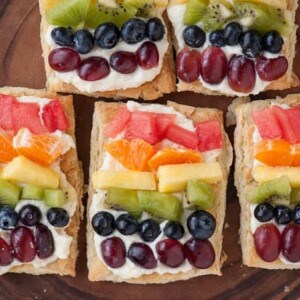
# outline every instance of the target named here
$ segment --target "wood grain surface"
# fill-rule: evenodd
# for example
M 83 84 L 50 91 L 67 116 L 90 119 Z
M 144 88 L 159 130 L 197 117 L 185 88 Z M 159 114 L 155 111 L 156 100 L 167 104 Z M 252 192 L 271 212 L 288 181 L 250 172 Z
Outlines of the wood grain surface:
M 164 299 L 294 299 L 300 299 L 300 270 L 292 271 L 271 271 L 249 268 L 242 265 L 240 247 L 238 243 L 239 213 L 239 207 L 231 173 L 228 189 L 227 200 L 226 228 L 224 230 L 224 249 L 229 257 L 223 268 L 223 277 L 206 276 L 183 282 L 178 282 L 165 285 L 153 285 L 141 286 L 125 284 L 101 283 L 92 283 L 87 280 L 85 228 L 85 221 L 81 226 L 79 243 L 80 247 L 80 254 L 77 265 L 77 274 L 75 278 L 52 276 L 37 276 L 13 274 L 7 274 L 0 277 L 0 299 L 120 299 L 124 300 L 131 299 L 155 300 Z M 0 0 L 0 86 L 17 86 L 35 88 L 45 88 L 45 75 L 39 36 L 40 17 L 37 0 Z M 83 162 L 86 184 L 88 181 L 89 151 L 89 145 L 94 99 L 75 95 L 76 126 L 77 143 L 79 154 L 79 159 Z M 164 103 L 168 100 L 201 107 L 213 107 L 221 109 L 225 112 L 232 99 L 223 97 L 209 97 L 188 93 L 176 93 L 166 96 L 156 102 Z M 256 99 L 269 97 L 284 96 L 290 93 L 300 92 L 300 88 L 278 92 L 267 92 L 255 97 Z M 300 77 L 300 34 L 298 30 L 297 58 L 294 64 L 294 69 Z M 300 11 L 298 11 L 296 24 L 300 24 Z M 228 128 L 232 141 L 233 128 Z

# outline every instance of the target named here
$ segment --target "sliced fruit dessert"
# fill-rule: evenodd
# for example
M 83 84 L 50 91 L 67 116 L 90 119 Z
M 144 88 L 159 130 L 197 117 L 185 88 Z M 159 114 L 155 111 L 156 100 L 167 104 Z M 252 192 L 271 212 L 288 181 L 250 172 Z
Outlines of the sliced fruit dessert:
M 170 102 L 166 105 L 144 105 L 129 101 L 125 104 L 98 102 L 95 106 L 92 140 L 89 197 L 87 211 L 87 231 L 89 280 L 94 281 L 111 281 L 137 283 L 163 283 L 208 274 L 221 274 L 221 267 L 224 260 L 222 254 L 222 230 L 224 219 L 226 186 L 228 173 L 232 158 L 231 146 L 222 124 L 222 113 L 214 109 L 197 108 L 180 105 Z M 127 264 L 131 271 L 127 271 Z
M 144 0 L 140 1 L 132 0 L 60 0 L 56 1 L 46 0 L 39 0 L 40 10 L 42 15 L 41 32 L 41 41 L 44 55 L 48 85 L 52 90 L 84 94 L 96 97 L 125 97 L 142 98 L 146 100 L 152 100 L 175 90 L 175 77 L 173 73 L 173 66 L 172 47 L 169 43 L 170 37 L 166 24 L 166 19 L 163 15 L 168 2 L 164 0 Z
M 174 30 L 174 44 L 177 53 L 176 62 L 176 73 L 178 78 L 177 91 L 192 91 L 207 94 L 220 94 L 230 96 L 239 96 L 259 93 L 271 89 L 284 89 L 299 85 L 299 81 L 292 69 L 295 45 L 295 12 L 298 5 L 297 1 L 233 0 L 192 0 L 180 1 L 175 0 L 169 2 L 167 11 Z
M 20 88 L 0 88 L 0 161 L 1 165 L 0 180 L 0 242 L 1 246 L 0 261 L 0 275 L 8 272 L 36 274 L 44 274 L 75 275 L 75 265 L 78 252 L 76 239 L 80 221 L 80 204 L 82 193 L 82 178 L 75 148 L 74 119 L 74 113 L 72 103 L 72 96 L 62 96 L 50 92 Z
M 299 251 L 300 243 L 299 234 L 300 168 L 298 158 L 298 147 L 300 139 L 299 119 L 300 109 L 300 95 L 290 95 L 283 99 L 257 101 L 250 103 L 239 104 L 234 108 L 237 121 L 235 136 L 236 165 L 235 172 L 235 184 L 237 188 L 241 207 L 241 222 L 240 237 L 243 256 L 243 263 L 248 266 L 270 269 L 300 269 L 300 261 Z

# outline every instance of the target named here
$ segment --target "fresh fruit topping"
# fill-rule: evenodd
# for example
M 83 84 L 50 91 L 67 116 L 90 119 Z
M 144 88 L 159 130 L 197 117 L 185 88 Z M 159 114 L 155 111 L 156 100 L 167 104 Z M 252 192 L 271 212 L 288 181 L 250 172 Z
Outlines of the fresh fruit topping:
M 2 130 L 0 126 L 0 163 L 6 163 L 10 162 L 13 158 L 17 156 L 17 154 L 14 148 L 13 147 L 13 141 L 12 137 L 3 130 Z
M 224 33 L 224 39 L 226 44 L 230 46 L 234 46 L 238 44 L 243 31 L 242 27 L 239 23 L 235 22 L 231 22 L 225 26 Z
M 118 231 L 124 235 L 131 235 L 137 232 L 138 228 L 138 223 L 134 217 L 132 215 L 128 214 L 121 214 L 116 220 L 116 224 L 115 224 Z
M 256 75 L 254 63 L 253 61 L 241 55 L 234 55 L 230 60 L 228 66 L 227 72 L 228 80 L 229 85 L 234 91 L 242 93 L 250 93 L 253 89 L 255 85 L 256 79 Z
M 298 205 L 293 209 L 292 214 L 292 219 L 294 223 L 299 224 L 300 224 L 300 205 Z
M 111 49 L 115 47 L 120 37 L 120 31 L 117 26 L 114 23 L 108 22 L 100 24 L 95 31 L 94 35 L 95 43 L 96 45 L 103 49 Z
M 53 226 L 58 227 L 64 227 L 68 225 L 69 223 L 70 218 L 66 210 L 62 208 L 59 208 L 55 207 L 48 210 L 47 215 L 48 222 Z
M 10 265 L 13 261 L 13 256 L 11 252 L 11 248 L 8 244 L 4 239 L 0 237 L 0 266 L 5 266 Z
M 126 260 L 126 248 L 123 241 L 118 237 L 112 237 L 102 241 L 100 246 L 101 250 L 102 256 L 106 264 L 112 268 L 119 268 L 123 266 L 125 264 Z
M 11 244 L 10 242 L 14 255 L 14 257 L 23 263 L 25 263 L 33 261 L 36 255 L 36 246 L 34 236 L 32 232 L 29 228 L 22 226 L 20 226 L 16 228 L 11 232 Z
M 184 17 L 184 24 L 187 25 L 192 25 L 197 23 L 202 19 L 206 12 L 208 4 L 209 4 L 209 0 L 190 0 L 188 1 L 187 2 L 186 9 Z
M 73 45 L 73 40 L 74 36 L 73 32 L 70 28 L 62 27 L 57 27 L 53 29 L 51 33 L 51 36 L 55 43 L 60 46 L 72 47 Z
M 60 189 L 53 189 L 47 188 L 43 190 L 43 193 L 42 198 L 46 205 L 50 207 L 61 207 L 64 205 L 65 201 L 65 197 L 64 192 Z
M 90 53 L 94 46 L 94 40 L 93 35 L 87 30 L 83 29 L 75 32 L 73 42 L 73 46 L 76 51 L 81 54 L 85 54 Z
M 111 68 L 118 72 L 122 74 L 128 74 L 133 73 L 136 69 L 138 65 L 137 59 L 135 54 L 130 52 L 123 51 L 119 51 L 110 56 L 110 64 Z
M 39 208 L 36 206 L 29 204 L 27 204 L 20 209 L 19 214 L 19 219 L 24 225 L 29 226 L 34 226 L 39 223 L 42 217 L 42 214 Z
M 146 242 L 151 242 L 153 241 L 160 235 L 161 231 L 159 224 L 154 220 L 152 219 L 146 219 L 139 224 L 138 233 L 142 240 Z
M 49 257 L 54 253 L 54 249 L 55 249 L 53 236 L 50 230 L 45 225 L 41 224 L 37 224 L 35 231 L 35 236 L 36 246 L 37 256 L 41 259 L 45 259 Z
M 286 128 L 283 126 L 282 126 L 284 130 L 289 130 L 291 131 L 289 134 L 288 132 L 284 132 L 284 136 L 288 137 L 291 133 L 292 132 L 294 136 L 295 136 L 295 140 L 298 142 L 300 142 L 300 133 L 299 129 L 300 123 L 300 106 L 296 106 L 296 107 L 291 108 L 284 111 L 286 112 L 289 126 L 290 127 Z M 296 153 L 299 152 L 299 146 L 297 145 L 295 145 L 295 149 L 294 149 Z M 284 124 L 282 125 L 286 125 L 288 124 Z M 291 128 L 291 129 L 288 128 L 292 127 Z M 294 159 L 295 161 L 295 156 Z M 298 160 L 299 162 L 299 157 Z M 295 164 L 298 165 L 300 164 Z
M 209 240 L 201 240 L 194 238 L 190 238 L 184 245 L 184 249 L 185 255 L 188 260 L 190 264 L 197 268 L 202 269 L 206 269 L 210 267 L 214 263 L 215 259 L 215 252 L 213 247 Z
M 149 19 L 146 24 L 146 35 L 149 39 L 150 40 L 154 42 L 159 41 L 164 38 L 165 32 L 165 27 L 161 20 L 159 18 L 155 17 Z
M 292 189 L 290 196 L 290 202 L 291 204 L 295 204 L 300 203 L 300 189 Z
M 110 67 L 108 62 L 105 58 L 99 57 L 89 57 L 89 58 L 82 60 L 77 69 L 77 73 L 79 77 L 83 80 L 88 81 L 96 81 L 101 79 L 104 78 L 109 75 L 110 71 Z
M 156 248 L 156 249 L 158 256 L 159 261 L 164 264 L 172 268 L 176 268 L 180 266 L 183 262 L 185 260 L 185 256 L 184 249 L 181 243 L 176 240 L 172 239 L 165 239 L 157 243 Z
M 27 183 L 35 185 L 42 187 L 57 188 L 59 185 L 60 175 L 54 169 L 44 167 L 29 160 L 23 156 L 18 156 L 9 163 L 4 167 L 1 175 L 3 179 L 9 180 L 17 182 Z M 26 172 L 23 171 L 26 170 Z
M 94 230 L 98 235 L 103 236 L 107 236 L 113 233 L 115 229 L 115 220 L 113 215 L 107 212 L 103 211 L 102 211 L 95 214 L 92 219 L 92 226 Z
M 140 67 L 144 69 L 150 69 L 158 66 L 159 60 L 159 53 L 156 45 L 152 42 L 146 41 L 148 42 L 143 43 L 138 49 L 136 53 L 137 61 Z
M 179 198 L 173 195 L 160 193 L 155 191 L 137 191 L 140 206 L 143 210 L 154 216 L 165 219 L 173 221 L 179 221 L 182 213 L 182 204 Z
M 13 129 L 13 125 L 12 108 L 13 104 L 16 103 L 16 98 L 13 96 L 6 95 L 0 94 L 0 112 L 1 110 L 0 119 L 0 127 L 4 130 L 9 130 Z
M 269 52 L 275 54 L 277 54 L 281 52 L 284 42 L 281 36 L 278 31 L 274 30 L 268 32 L 264 35 L 262 40 L 264 49 Z
M 165 138 L 166 132 L 170 125 L 175 122 L 176 116 L 175 114 L 157 114 L 156 117 L 157 126 L 158 132 L 159 139 L 162 140 Z
M 24 184 L 23 188 L 22 186 L 21 199 L 25 199 L 29 200 L 33 199 L 36 200 L 40 200 L 42 199 L 43 189 L 40 187 L 30 184 Z
M 247 57 L 251 58 L 255 58 L 259 56 L 263 48 L 262 43 L 262 39 L 260 33 L 256 30 L 248 30 L 241 35 L 240 42 L 243 54 Z
M 287 206 L 281 205 L 279 205 L 275 207 L 274 212 L 274 216 L 277 223 L 283 225 L 290 223 L 292 219 L 291 211 L 290 210 Z
M 177 55 L 176 62 L 176 71 L 177 75 L 182 81 L 187 82 L 192 82 L 198 79 L 200 75 L 200 54 L 199 52 L 195 50 L 184 49 L 180 51 L 181 52 Z
M 148 269 L 152 269 L 156 267 L 157 266 L 157 262 L 151 249 L 149 246 L 143 243 L 132 243 L 130 247 L 127 254 L 129 259 L 136 264 L 144 268 Z
M 137 219 L 139 219 L 142 213 L 142 210 L 139 204 L 137 193 L 136 191 L 128 189 L 117 188 L 111 187 L 113 188 L 109 188 L 107 192 L 106 203 L 110 205 L 111 207 L 126 211 L 132 215 Z
M 16 227 L 19 220 L 19 216 L 18 214 L 12 207 L 8 206 L 4 206 L 0 208 L 0 228 L 4 230 L 10 230 L 15 228 Z
M 217 30 L 212 32 L 211 32 L 209 36 L 209 40 L 212 46 L 221 47 L 222 47 L 226 46 L 226 42 L 224 36 L 224 30 Z
M 179 222 L 169 221 L 168 221 L 163 230 L 164 235 L 172 239 L 176 239 L 177 240 L 181 239 L 184 235 L 184 228 Z
M 221 180 L 223 175 L 221 167 L 218 162 L 211 162 L 209 163 L 200 163 L 186 164 L 172 165 L 160 166 L 157 172 L 157 174 L 159 181 L 159 191 L 165 193 L 179 192 L 184 190 L 189 180 L 197 179 L 202 180 L 208 183 L 215 183 Z
M 135 44 L 143 40 L 146 36 L 146 23 L 142 20 L 137 18 L 133 18 L 124 23 L 121 29 L 121 34 L 122 38 L 126 43 L 131 44 Z
M 183 37 L 186 44 L 191 47 L 195 48 L 199 48 L 203 46 L 206 40 L 206 36 L 204 31 L 199 27 L 196 25 L 190 25 L 185 28 L 183 32 Z
M 67 72 L 72 71 L 76 69 L 80 63 L 80 56 L 75 50 L 68 48 L 61 47 L 63 48 L 58 48 L 51 51 L 48 58 L 48 62 L 51 68 L 56 71 L 61 72 Z
M 288 68 L 288 63 L 287 59 L 283 56 L 277 57 L 278 58 L 269 59 L 262 56 L 256 60 L 256 70 L 260 78 L 265 81 L 273 81 L 278 79 L 282 77 L 286 72 Z
M 274 215 L 274 207 L 270 204 L 266 202 L 264 202 L 259 204 L 255 207 L 254 214 L 255 218 L 260 222 L 267 222 L 273 219 Z
M 213 46 L 209 46 L 201 53 L 200 60 L 201 76 L 204 81 L 210 84 L 218 84 L 222 82 L 226 75 L 227 67 L 227 59 L 225 54 L 220 48 Z
M 285 227 L 282 233 L 282 253 L 285 258 L 289 261 L 295 263 L 296 263 L 300 262 L 300 226 L 292 224 Z
M 10 205 L 15 206 L 19 200 L 21 189 L 20 187 L 11 182 L 7 181 L 3 179 L 0 179 L 0 204 L 5 205 Z
M 281 251 L 281 236 L 279 231 L 275 225 L 271 224 L 265 224 L 256 229 L 256 230 L 253 236 L 254 238 L 254 242 L 255 248 L 257 253 L 261 259 L 267 262 L 271 262 L 277 259 L 278 258 Z

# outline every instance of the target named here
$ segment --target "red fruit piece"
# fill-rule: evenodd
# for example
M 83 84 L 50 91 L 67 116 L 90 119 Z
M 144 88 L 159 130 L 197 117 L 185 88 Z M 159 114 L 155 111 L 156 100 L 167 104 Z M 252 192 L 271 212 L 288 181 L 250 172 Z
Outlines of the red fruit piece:
M 116 237 L 112 237 L 102 241 L 101 246 L 100 245 L 101 249 L 102 256 L 106 264 L 112 268 L 119 268 L 125 264 L 126 260 L 126 250 L 125 246 L 123 242 L 120 238 Z
M 110 66 L 116 71 L 123 74 L 128 74 L 133 73 L 136 69 L 138 65 L 137 61 L 136 56 L 134 53 L 123 51 L 119 51 L 115 53 L 110 57 Z
M 210 84 L 217 84 L 221 82 L 222 82 L 226 75 L 227 67 L 227 59 L 224 53 L 220 48 L 213 46 L 209 46 L 202 52 L 200 57 L 201 73 L 202 79 L 206 82 Z
M 168 128 L 175 120 L 176 119 L 176 115 L 172 114 L 157 114 L 156 121 L 157 119 L 157 125 L 159 136 L 161 140 L 165 138 L 165 135 Z
M 288 116 L 289 122 L 293 130 L 293 132 L 296 137 L 296 142 L 300 142 L 300 129 L 299 131 L 300 125 L 300 106 L 299 106 L 286 110 L 286 112 Z
M 128 252 L 128 256 L 131 261 L 140 266 L 147 269 L 152 269 L 156 267 L 157 266 L 157 262 L 151 249 L 149 246 L 143 243 L 133 243 L 129 248 Z
M 67 72 L 75 70 L 78 66 L 80 62 L 80 57 L 78 53 L 74 50 L 70 48 L 61 47 L 56 49 L 52 50 L 48 58 L 48 62 L 51 68 L 59 72 Z
M 267 262 L 271 262 L 277 259 L 281 251 L 281 236 L 279 231 L 275 225 L 271 224 L 265 224 L 256 229 L 256 230 L 253 236 L 254 237 L 254 241 L 255 247 L 257 253 L 260 257 L 263 260 Z
M 16 98 L 12 96 L 4 95 L 0 94 L 0 127 L 5 130 L 12 130 L 13 128 L 12 108 L 13 103 L 17 102 L 16 101 Z
M 253 61 L 241 55 L 234 55 L 229 61 L 227 73 L 229 86 L 236 92 L 245 93 L 250 93 L 253 89 L 255 85 L 256 79 L 255 67 Z
M 206 121 L 195 124 L 196 130 L 196 132 L 199 138 L 199 142 L 198 149 L 202 152 L 215 149 L 219 149 L 223 147 L 223 140 L 222 133 L 220 128 L 220 124 L 218 120 L 208 120 L 210 121 Z
M 282 233 L 282 253 L 285 258 L 291 262 L 297 263 L 300 262 L 300 226 L 298 225 L 291 224 L 286 226 Z
M 77 69 L 77 73 L 79 77 L 83 80 L 88 81 L 96 81 L 101 79 L 104 78 L 109 75 L 110 71 L 110 67 L 106 59 L 105 59 L 101 57 L 89 57 L 88 59 L 82 60 L 80 64 Z
M 51 232 L 48 228 L 48 227 L 42 224 L 37 224 L 35 231 L 36 243 L 37 254 L 40 259 L 45 259 L 51 256 L 54 252 L 54 240 Z
M 195 50 L 183 49 L 178 55 L 176 61 L 176 69 L 177 75 L 182 81 L 187 82 L 192 82 L 198 79 L 200 75 L 200 54 L 199 52 Z
M 155 44 L 151 42 L 147 41 L 148 42 L 143 43 L 138 49 L 136 53 L 138 64 L 144 69 L 150 69 L 155 67 L 158 66 L 159 58 L 159 53 L 157 48 Z
M 258 74 L 261 79 L 265 81 L 273 81 L 278 79 L 282 77 L 286 72 L 288 68 L 288 62 L 286 58 L 282 56 L 277 58 L 271 59 L 262 56 L 258 58 L 257 58 L 255 67 Z
M 7 243 L 4 239 L 0 237 L 0 266 L 6 266 L 12 263 L 13 259 L 13 255 L 12 255 L 10 246 Z

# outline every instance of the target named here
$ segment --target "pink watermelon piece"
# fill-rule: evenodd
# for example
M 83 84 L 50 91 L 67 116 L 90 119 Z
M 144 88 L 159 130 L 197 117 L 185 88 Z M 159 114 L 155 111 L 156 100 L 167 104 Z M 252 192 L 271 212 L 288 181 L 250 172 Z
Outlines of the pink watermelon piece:
M 157 114 L 156 121 L 157 119 L 157 125 L 159 136 L 161 140 L 165 138 L 165 135 L 168 128 L 173 122 L 174 124 L 175 118 L 176 120 L 176 115 L 174 114 Z
M 290 124 L 293 130 L 294 134 L 296 138 L 296 142 L 299 143 L 300 141 L 300 106 L 296 106 L 296 107 L 286 110 Z
M 13 126 L 12 109 L 12 104 L 16 102 L 16 98 L 12 96 L 0 94 L 0 127 L 5 130 L 13 130 Z

